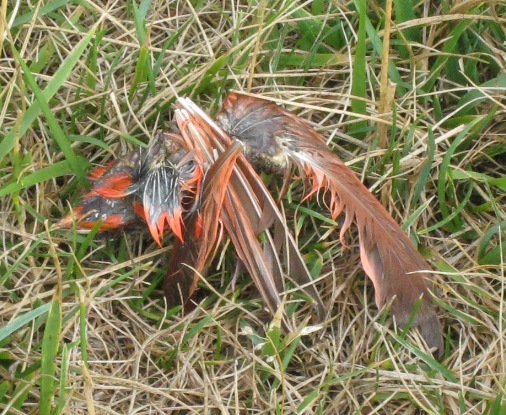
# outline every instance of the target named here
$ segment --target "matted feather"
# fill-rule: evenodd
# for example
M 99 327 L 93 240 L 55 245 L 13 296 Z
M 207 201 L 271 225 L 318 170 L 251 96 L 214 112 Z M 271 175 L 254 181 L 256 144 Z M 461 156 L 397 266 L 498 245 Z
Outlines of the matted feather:
M 187 113 L 188 101 L 183 101 L 186 107 L 176 111 L 176 119 L 185 139 L 198 143 L 210 166 L 204 177 L 198 210 L 202 231 L 197 235 L 192 232 L 196 218 L 195 214 L 188 218 L 188 228 L 189 232 L 185 233 L 186 242 L 178 245 L 171 258 L 169 271 L 163 285 L 170 305 L 185 303 L 194 291 L 200 274 L 204 272 L 216 252 L 214 249 L 219 242 L 223 233 L 218 230 L 223 227 L 233 242 L 239 257 L 246 266 L 270 309 L 276 311 L 279 301 L 279 294 L 274 283 L 271 270 L 265 266 L 268 262 L 262 255 L 255 228 L 250 221 L 248 212 L 243 208 L 252 201 L 239 201 L 233 187 L 229 182 L 237 159 L 243 146 L 238 143 L 232 144 L 231 140 L 223 143 L 228 137 L 221 137 L 221 144 L 215 142 L 220 139 L 210 127 L 210 120 L 204 120 L 195 112 Z M 220 156 L 218 151 L 212 148 L 218 144 L 220 148 L 225 148 L 222 144 L 230 146 Z
M 147 149 L 138 148 L 103 166 L 95 168 L 89 175 L 89 179 L 92 183 L 92 190 L 83 197 L 83 201 L 74 211 L 74 215 L 68 215 L 58 222 L 57 226 L 64 228 L 69 227 L 75 218 L 79 228 L 91 228 L 101 219 L 100 231 L 129 226 L 143 219 L 156 243 L 161 246 L 163 233 L 168 227 L 181 241 L 183 232 L 183 215 L 188 206 L 185 206 L 185 198 L 190 206 L 196 201 L 203 175 L 200 161 L 197 157 L 198 153 L 193 146 L 180 135 L 171 133 L 160 133 L 153 138 Z
M 204 274 L 210 263 L 216 254 L 216 249 L 223 236 L 222 224 L 220 218 L 225 194 L 235 160 L 240 153 L 241 146 L 238 144 L 231 147 L 216 160 L 207 173 L 202 184 L 202 193 L 200 197 L 200 205 L 194 209 L 186 219 L 187 227 L 184 234 L 184 238 L 174 243 L 169 264 L 169 269 L 163 285 L 167 300 L 169 306 L 185 304 L 195 291 L 200 275 Z

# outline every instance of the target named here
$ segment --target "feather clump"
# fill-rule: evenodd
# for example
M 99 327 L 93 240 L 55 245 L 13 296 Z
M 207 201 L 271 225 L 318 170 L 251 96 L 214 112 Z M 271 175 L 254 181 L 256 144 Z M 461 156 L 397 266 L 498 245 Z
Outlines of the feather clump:
M 140 148 L 130 152 L 102 167 L 95 168 L 88 177 L 92 184 L 91 191 L 84 195 L 82 203 L 71 213 L 57 222 L 57 226 L 68 229 L 75 220 L 80 228 L 90 229 L 96 226 L 102 231 L 124 228 L 145 221 L 156 244 L 162 246 L 161 238 L 166 229 L 170 228 L 178 238 L 182 240 L 183 228 L 183 215 L 185 200 L 193 204 L 202 178 L 202 167 L 194 158 L 195 154 L 180 135 L 169 133 L 161 133 L 154 137 L 147 149 Z
M 251 276 L 271 312 L 276 313 L 286 296 L 286 280 L 290 279 L 310 297 L 320 319 L 325 317 L 326 310 L 283 214 L 259 174 L 263 171 L 282 174 L 286 181 L 291 178 L 294 165 L 309 185 L 307 198 L 321 191 L 328 195 L 330 215 L 335 219 L 342 213 L 346 216 L 338 236 L 343 244 L 345 235 L 353 223 L 358 230 L 362 266 L 374 285 L 376 305 L 381 308 L 390 303 L 393 316 L 400 325 L 414 324 L 419 327 L 426 343 L 440 355 L 443 350 L 441 328 L 425 281 L 430 275 L 430 267 L 395 221 L 343 161 L 328 148 L 323 137 L 300 118 L 269 101 L 232 92 L 228 97 L 215 122 L 189 99 L 179 98 L 176 113 L 177 133 L 160 134 L 146 150 L 136 150 L 107 166 L 98 168 L 91 173 L 92 189 L 74 211 L 79 226 L 89 228 L 102 219 L 101 230 L 124 226 L 141 219 L 145 221 L 155 241 L 160 245 L 164 230 L 170 228 L 177 237 L 173 245 L 168 273 L 164 281 L 164 289 L 169 305 L 185 304 L 195 291 L 199 277 L 206 272 L 222 241 L 230 239 L 241 262 Z M 60 226 L 69 227 L 73 218 L 69 215 L 59 222 Z M 263 244 L 257 237 L 263 233 Z

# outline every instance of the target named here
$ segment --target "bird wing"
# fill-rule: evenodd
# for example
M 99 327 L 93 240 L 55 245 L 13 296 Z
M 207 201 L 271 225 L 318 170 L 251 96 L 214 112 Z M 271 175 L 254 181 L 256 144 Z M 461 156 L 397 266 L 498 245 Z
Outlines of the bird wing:
M 297 165 L 301 174 L 311 184 L 307 197 L 321 191 L 327 193 L 328 207 L 334 220 L 341 213 L 345 213 L 345 220 L 340 232 L 340 239 L 344 243 L 344 235 L 353 223 L 358 229 L 361 259 L 364 270 L 375 286 L 375 299 L 379 308 L 391 302 L 391 310 L 398 323 L 402 325 L 412 322 L 420 327 L 422 335 L 429 346 L 437 348 L 440 354 L 443 349 L 441 327 L 433 306 L 425 281 L 430 275 L 430 266 L 415 248 L 411 241 L 386 210 L 360 181 L 349 167 L 325 145 L 325 139 L 300 118 L 269 101 L 232 92 L 226 100 L 222 111 L 217 117 L 219 122 L 232 137 L 244 143 L 246 156 L 258 165 L 270 169 L 281 168 L 285 169 L 291 165 Z
M 281 261 L 278 256 L 279 248 L 275 244 L 268 228 L 275 221 L 284 232 L 284 238 L 277 238 L 287 240 L 290 259 L 288 265 L 289 271 L 297 283 L 301 284 L 314 300 L 320 317 L 324 314 L 324 307 L 294 240 L 275 202 L 261 179 L 242 154 L 236 154 L 243 147 L 237 142 L 233 142 L 228 135 L 194 104 L 189 99 L 180 99 L 179 104 L 181 108 L 176 111 L 176 118 L 184 138 L 197 144 L 211 166 L 205 175 L 200 209 L 202 229 L 207 229 L 206 222 L 220 223 L 226 235 L 231 239 L 238 256 L 247 269 L 270 310 L 274 313 L 278 309 L 284 289 L 284 273 Z M 202 231 L 202 236 L 211 235 L 212 240 L 196 242 L 178 247 L 176 256 L 191 257 L 190 253 L 184 252 L 198 245 L 203 252 L 210 252 L 209 243 L 216 243 L 215 232 Z M 193 258 L 194 262 L 191 267 L 198 271 L 204 269 L 201 255 Z M 169 275 L 166 281 L 166 290 L 175 292 L 181 288 L 174 287 L 171 281 L 177 281 Z M 189 277 L 183 285 L 194 287 L 195 277 Z M 259 242 L 258 236 L 263 231 L 265 235 L 265 246 Z M 215 153 L 223 152 L 216 160 L 213 149 Z M 210 257 L 206 255 L 205 262 L 209 262 Z M 223 174 L 226 170 L 228 179 Z

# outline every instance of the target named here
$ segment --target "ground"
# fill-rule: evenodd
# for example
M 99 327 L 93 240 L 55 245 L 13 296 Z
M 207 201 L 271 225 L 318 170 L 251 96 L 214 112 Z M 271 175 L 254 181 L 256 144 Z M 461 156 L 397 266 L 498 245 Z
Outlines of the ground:
M 31 2 L 0 1 L 0 224 L 2 251 L 0 255 L 0 411 L 6 414 L 151 414 L 155 413 L 264 414 L 506 414 L 506 316 L 505 235 L 506 147 L 505 110 L 506 4 L 499 2 L 405 0 L 328 2 L 322 1 L 97 1 L 63 0 Z M 404 333 L 393 326 L 387 311 L 377 313 L 372 287 L 361 269 L 357 242 L 352 231 L 347 238 L 348 248 L 338 243 L 339 224 L 330 219 L 323 203 L 301 200 L 301 185 L 296 181 L 281 202 L 304 257 L 331 312 L 324 322 L 315 321 L 310 305 L 285 307 L 295 329 L 290 334 L 279 330 L 247 275 L 234 276 L 237 261 L 229 245 L 211 267 L 197 291 L 197 308 L 186 313 L 165 306 L 161 285 L 173 239 L 168 235 L 160 249 L 144 231 L 104 236 L 58 229 L 53 224 L 78 203 L 87 186 L 87 171 L 147 142 L 159 130 L 171 127 L 176 96 L 189 96 L 211 115 L 216 113 L 229 90 L 247 91 L 276 101 L 309 122 L 358 175 L 409 234 L 435 271 L 431 283 L 445 336 L 445 353 L 440 361 L 432 357 L 416 332 Z

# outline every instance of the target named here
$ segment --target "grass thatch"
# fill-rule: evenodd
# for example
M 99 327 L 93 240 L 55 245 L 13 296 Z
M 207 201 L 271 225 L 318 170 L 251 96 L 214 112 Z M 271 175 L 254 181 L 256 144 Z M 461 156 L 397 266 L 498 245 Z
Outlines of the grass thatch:
M 393 0 L 392 25 L 386 25 L 384 2 L 348 1 L 114 1 L 51 0 L 34 2 L 0 0 L 0 223 L 2 249 L 0 259 L 0 414 L 156 414 L 164 413 L 453 414 L 506 414 L 506 279 L 504 268 L 506 213 L 506 148 L 505 107 L 506 6 L 503 2 Z M 333 310 L 331 319 L 314 327 L 307 309 L 288 309 L 298 331 L 286 335 L 273 327 L 250 280 L 242 275 L 233 285 L 234 257 L 230 248 L 214 266 L 200 290 L 201 304 L 187 316 L 165 308 L 161 288 L 168 248 L 160 251 L 146 235 L 128 234 L 115 239 L 93 239 L 93 235 L 56 230 L 51 227 L 83 195 L 86 170 L 149 140 L 157 129 L 168 127 L 176 95 L 188 95 L 213 114 L 229 89 L 245 90 L 278 100 L 314 125 L 407 229 L 434 266 L 438 309 L 446 334 L 446 352 L 440 364 L 427 355 L 419 337 L 395 332 L 384 314 L 377 316 L 372 289 L 359 266 L 358 252 L 352 239 L 348 250 L 337 244 L 336 224 L 330 223 L 317 203 L 299 205 L 300 189 L 295 185 L 283 201 L 311 270 L 320 277 L 323 296 Z M 389 54 L 382 51 L 386 36 L 390 38 Z

